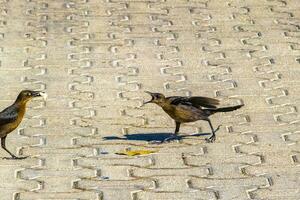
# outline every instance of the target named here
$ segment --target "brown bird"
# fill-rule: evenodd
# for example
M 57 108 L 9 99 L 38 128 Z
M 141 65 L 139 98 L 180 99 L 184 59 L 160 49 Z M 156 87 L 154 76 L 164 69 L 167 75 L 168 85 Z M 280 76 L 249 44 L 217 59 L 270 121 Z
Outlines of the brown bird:
M 161 107 L 171 118 L 175 120 L 176 127 L 173 135 L 163 141 L 167 141 L 176 138 L 180 128 L 181 123 L 194 122 L 200 120 L 204 120 L 208 122 L 210 126 L 212 133 L 211 137 L 205 140 L 208 142 L 214 142 L 216 138 L 215 131 L 209 118 L 209 116 L 218 112 L 228 112 L 236 110 L 242 107 L 244 105 L 239 105 L 235 106 L 218 108 L 216 107 L 219 103 L 219 100 L 211 98 L 198 96 L 186 97 L 178 96 L 174 96 L 166 97 L 160 93 L 153 93 L 146 91 L 152 98 L 150 101 L 144 102 L 144 104 L 150 103 L 154 103 Z
M 28 101 L 35 97 L 45 96 L 44 95 L 44 94 L 40 92 L 27 90 L 22 90 L 19 94 L 15 102 L 10 106 L 5 109 L 1 112 L 0 113 L 0 130 L 1 146 L 4 150 L 10 154 L 12 159 L 23 159 L 28 157 L 18 157 L 16 156 L 7 149 L 6 146 L 5 142 L 7 135 L 11 132 L 16 129 L 21 122 L 24 116 L 26 109 L 26 105 Z

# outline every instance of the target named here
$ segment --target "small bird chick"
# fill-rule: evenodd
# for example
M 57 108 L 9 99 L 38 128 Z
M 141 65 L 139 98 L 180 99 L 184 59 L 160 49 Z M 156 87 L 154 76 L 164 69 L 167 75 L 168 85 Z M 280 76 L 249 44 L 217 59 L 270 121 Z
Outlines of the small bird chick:
M 21 122 L 24 116 L 26 110 L 26 106 L 27 102 L 33 98 L 38 97 L 45 96 L 44 93 L 35 91 L 28 90 L 24 90 L 19 93 L 19 94 L 15 102 L 10 106 L 5 109 L 1 112 L 0 113 L 0 129 L 1 147 L 7 152 L 11 155 L 11 159 L 24 159 L 28 157 L 17 157 L 6 148 L 6 144 L 5 142 L 7 135 L 17 128 L 18 126 Z
M 176 138 L 180 128 L 181 123 L 194 122 L 200 120 L 204 120 L 208 122 L 210 126 L 212 133 L 211 137 L 205 140 L 208 142 L 214 142 L 216 139 L 215 131 L 209 118 L 210 115 L 220 112 L 228 112 L 236 110 L 242 107 L 243 105 L 232 106 L 228 107 L 218 108 L 215 106 L 219 105 L 219 100 L 211 98 L 199 96 L 186 97 L 178 96 L 174 96 L 166 97 L 160 93 L 154 93 L 146 91 L 152 98 L 150 101 L 144 102 L 144 104 L 150 103 L 154 103 L 161 107 L 171 118 L 175 120 L 176 127 L 173 135 L 163 141 L 167 141 Z

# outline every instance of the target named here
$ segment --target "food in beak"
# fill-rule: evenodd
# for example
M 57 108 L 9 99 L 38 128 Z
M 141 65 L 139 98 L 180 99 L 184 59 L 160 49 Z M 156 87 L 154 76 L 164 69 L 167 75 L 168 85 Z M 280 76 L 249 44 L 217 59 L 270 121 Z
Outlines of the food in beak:
M 48 96 L 47 93 L 42 92 L 38 93 L 41 95 L 39 96 L 42 96 L 44 100 L 46 100 Z
M 31 92 L 31 96 L 34 97 L 40 97 L 40 95 L 41 97 L 40 92 L 36 91 L 32 91 L 34 92 Z

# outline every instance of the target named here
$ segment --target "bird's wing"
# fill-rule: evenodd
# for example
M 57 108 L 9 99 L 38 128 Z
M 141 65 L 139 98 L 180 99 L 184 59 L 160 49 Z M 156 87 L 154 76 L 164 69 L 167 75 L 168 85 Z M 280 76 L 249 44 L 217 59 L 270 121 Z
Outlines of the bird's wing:
M 0 113 L 0 126 L 3 125 L 14 122 L 17 118 L 18 117 L 18 113 L 17 113 L 16 109 L 14 109 L 10 107 L 7 108 L 1 112 Z
M 205 97 L 197 96 L 193 96 L 195 97 L 189 97 L 189 101 L 195 106 L 198 106 L 210 108 L 216 108 L 217 105 L 219 105 L 219 100 L 217 99 Z
M 219 100 L 211 98 L 199 96 L 187 97 L 174 96 L 172 97 L 168 97 L 169 101 L 170 99 L 171 104 L 176 105 L 181 104 L 186 105 L 190 105 L 198 108 L 201 107 L 212 108 L 216 108 L 216 104 L 217 106 L 219 104 Z

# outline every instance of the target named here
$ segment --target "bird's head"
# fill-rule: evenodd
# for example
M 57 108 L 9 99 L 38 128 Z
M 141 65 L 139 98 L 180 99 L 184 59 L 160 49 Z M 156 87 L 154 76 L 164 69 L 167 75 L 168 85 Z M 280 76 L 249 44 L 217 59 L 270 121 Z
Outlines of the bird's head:
M 163 94 L 159 93 L 154 93 L 147 91 L 144 92 L 148 94 L 151 96 L 151 100 L 150 100 L 146 102 L 144 102 L 144 105 L 150 103 L 154 103 L 160 105 L 161 105 L 165 102 L 166 98 Z
M 20 92 L 17 98 L 17 102 L 27 103 L 30 100 L 36 97 L 45 97 L 46 94 L 42 92 L 29 90 L 24 90 Z

